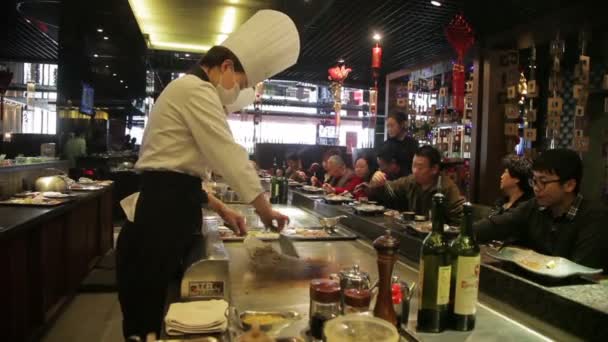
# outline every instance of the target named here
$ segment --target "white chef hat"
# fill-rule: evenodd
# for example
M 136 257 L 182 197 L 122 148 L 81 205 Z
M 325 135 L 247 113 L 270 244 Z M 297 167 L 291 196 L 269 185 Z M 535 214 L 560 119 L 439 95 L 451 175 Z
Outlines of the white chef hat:
M 248 85 L 252 86 L 279 73 L 296 63 L 300 50 L 300 38 L 294 22 L 285 14 L 275 10 L 261 10 L 256 13 L 228 37 L 221 45 L 231 50 L 237 57 L 243 67 L 248 80 Z
M 248 88 L 241 90 L 238 97 L 234 103 L 225 106 L 228 113 L 233 113 L 239 111 L 245 107 L 250 105 L 254 103 L 255 97 L 255 92 L 253 88 Z

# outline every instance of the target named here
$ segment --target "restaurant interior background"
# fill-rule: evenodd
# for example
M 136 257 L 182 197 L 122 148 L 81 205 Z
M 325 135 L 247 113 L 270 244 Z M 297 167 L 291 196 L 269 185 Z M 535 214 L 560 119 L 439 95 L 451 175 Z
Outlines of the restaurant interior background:
M 0 269 L 7 270 L 9 280 L 0 282 L 1 340 L 36 340 L 63 312 L 73 295 L 88 285 L 85 278 L 99 270 L 94 263 L 113 248 L 124 214 L 117 201 L 138 190 L 138 176 L 133 167 L 138 151 L 124 141 L 127 134 L 140 143 L 149 112 L 165 86 L 188 71 L 210 47 L 221 42 L 259 9 L 276 9 L 291 16 L 299 30 L 302 46 L 297 64 L 256 87 L 255 103 L 227 116 L 234 137 L 262 167 L 270 167 L 275 156 L 281 164 L 288 152 L 315 149 L 316 153 L 336 144 L 353 155 L 386 141 L 385 118 L 396 111 L 408 114 L 408 132 L 422 144 L 433 144 L 442 152 L 445 172 L 456 181 L 462 193 L 477 207 L 491 206 L 500 194 L 501 159 L 510 152 L 531 157 L 549 148 L 566 147 L 580 151 L 584 164 L 583 196 L 593 201 L 608 201 L 608 31 L 605 0 L 555 1 L 413 0 L 1 0 L 0 9 L 0 199 L 34 186 L 10 174 L 23 172 L 31 179 L 39 178 L 50 160 L 68 170 L 67 161 L 57 161 L 71 132 L 85 135 L 88 155 L 77 159 L 77 174 L 111 181 L 111 188 L 53 209 L 28 207 L 29 213 L 2 206 L 0 212 Z M 524 275 L 513 267 L 502 268 L 484 260 L 480 277 L 480 328 L 477 337 L 528 341 L 508 334 L 529 328 L 550 336 L 573 336 L 596 340 L 608 314 L 605 286 L 588 279 L 567 279 L 564 284 Z M 361 268 L 376 268 L 374 249 L 360 246 L 365 238 L 376 239 L 386 228 L 384 217 L 360 217 L 349 215 L 361 239 L 355 243 L 322 244 L 330 256 L 350 261 L 361 258 Z M 319 205 L 299 194 L 292 212 L 307 209 L 321 216 L 339 216 L 344 206 Z M 401 240 L 400 255 L 410 261 L 418 260 L 422 238 L 393 230 Z M 108 317 L 76 317 L 76 323 L 64 330 L 82 332 L 107 322 Z M 251 294 L 258 301 L 285 299 L 270 292 Z M 411 279 L 416 279 L 416 271 L 409 262 L 398 267 Z M 119 334 L 120 309 L 113 294 L 115 332 Z M 342 66 L 353 69 L 347 76 L 335 74 Z
M 92 3 L 72 0 L 56 1 L 8 1 L 3 1 L 0 40 L 0 67 L 12 73 L 3 101 L 1 153 L 12 159 L 18 154 L 38 156 L 40 143 L 55 142 L 59 153 L 69 132 L 80 131 L 85 134 L 89 153 L 106 157 L 121 148 L 128 133 L 140 143 L 147 116 L 156 98 L 168 82 L 184 74 L 209 47 L 222 41 L 231 31 L 260 8 L 275 8 L 294 18 L 302 36 L 302 50 L 297 64 L 258 88 L 258 100 L 238 113 L 230 113 L 228 121 L 237 140 L 253 155 L 256 143 L 348 146 L 348 150 L 378 146 L 386 137 L 384 118 L 389 112 L 404 111 L 410 116 L 410 132 L 422 143 L 431 143 L 443 150 L 447 172 L 458 182 L 463 193 L 473 201 L 489 204 L 497 197 L 500 160 L 508 151 L 531 155 L 552 145 L 581 149 L 586 174 L 583 192 L 592 199 L 606 198 L 608 151 L 604 138 L 607 89 L 606 68 L 608 61 L 606 30 L 600 14 L 593 10 L 596 1 L 512 1 L 506 2 L 466 1 L 444 1 L 437 7 L 427 1 L 369 1 L 365 2 L 300 0 L 296 1 L 170 1 L 112 0 Z M 446 29 L 456 14 L 463 14 L 476 42 L 463 57 L 467 109 L 453 114 L 453 67 L 458 55 L 446 38 Z M 552 95 L 548 83 L 554 66 L 551 45 L 562 44 L 560 74 L 565 82 L 556 95 L 563 97 L 563 113 L 556 124 L 546 103 Z M 340 124 L 336 130 L 335 101 L 327 69 L 342 63 L 353 70 L 344 81 L 340 96 Z M 536 80 L 537 93 L 520 99 L 522 82 Z M 580 80 L 579 55 L 590 56 L 588 79 Z M 375 69 L 371 50 L 377 43 L 383 50 Z M 574 88 L 583 90 L 583 101 L 572 96 Z M 586 107 L 581 117 L 574 113 L 585 99 Z M 535 121 L 528 120 L 530 110 L 537 112 Z

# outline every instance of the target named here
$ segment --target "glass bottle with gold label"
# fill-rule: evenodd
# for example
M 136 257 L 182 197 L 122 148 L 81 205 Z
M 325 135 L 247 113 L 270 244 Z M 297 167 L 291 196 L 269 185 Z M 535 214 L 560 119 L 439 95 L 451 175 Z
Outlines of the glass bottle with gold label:
M 448 324 L 448 306 L 450 294 L 451 262 L 447 244 L 444 237 L 445 207 L 446 200 L 444 195 L 438 193 L 433 196 L 432 217 L 432 232 L 427 236 L 423 242 L 420 259 L 419 280 L 419 304 L 417 326 L 417 331 L 428 332 L 441 332 L 445 330 Z
M 478 295 L 480 263 L 480 249 L 476 241 L 472 230 L 473 224 L 473 209 L 471 204 L 467 202 L 463 207 L 464 215 L 459 236 L 450 244 L 450 251 L 452 262 L 452 276 L 450 308 L 451 324 L 453 329 L 461 331 L 469 331 L 474 329 L 475 323 L 475 318 Z

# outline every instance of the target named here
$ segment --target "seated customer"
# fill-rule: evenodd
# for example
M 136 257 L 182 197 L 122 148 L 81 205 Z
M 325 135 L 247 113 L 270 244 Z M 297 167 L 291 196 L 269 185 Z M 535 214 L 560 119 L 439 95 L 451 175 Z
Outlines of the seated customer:
M 287 168 L 285 174 L 286 178 L 299 182 L 306 182 L 308 179 L 308 177 L 304 171 L 302 165 L 302 161 L 297 153 L 292 153 L 287 156 Z
M 583 198 L 579 192 L 582 175 L 582 161 L 576 152 L 566 149 L 557 149 L 544 152 L 534 162 L 532 167 L 533 175 L 532 182 L 535 198 L 506 213 L 478 221 L 473 225 L 479 243 L 495 240 L 513 241 L 518 245 L 530 248 L 542 254 L 563 257 L 589 267 L 608 269 L 608 230 L 606 226 L 608 215 L 606 208 Z
M 377 172 L 373 177 L 370 183 L 369 198 L 373 200 L 377 200 L 389 208 L 401 211 L 413 211 L 418 215 L 428 216 L 432 205 L 432 196 L 439 191 L 447 197 L 447 209 L 446 218 L 448 224 L 459 224 L 462 216 L 462 207 L 464 200 L 456 184 L 448 177 L 443 177 L 440 172 L 441 155 L 439 151 L 430 145 L 419 147 L 413 158 L 412 175 L 400 178 L 393 181 L 387 181 L 383 174 Z
M 322 184 L 324 189 L 327 193 L 341 194 L 346 191 L 353 193 L 355 187 L 363 181 L 360 177 L 356 176 L 354 172 L 347 167 L 341 156 L 333 155 L 328 159 L 327 166 L 328 164 L 327 173 L 330 177 L 327 183 Z
M 395 180 L 401 177 L 411 174 L 412 170 L 411 168 L 412 160 L 408 160 L 412 156 L 408 156 L 407 151 L 404 149 L 402 144 L 393 140 L 388 140 L 379 148 L 377 155 L 377 160 L 379 169 L 384 175 L 387 180 Z
M 362 183 L 358 185 L 354 188 L 353 194 L 357 199 L 361 197 L 367 197 L 365 190 L 360 186 L 364 183 L 368 183 L 371 179 L 372 175 L 376 172 L 377 168 L 374 158 L 373 158 L 368 155 L 364 154 L 364 155 L 359 156 L 355 162 L 355 166 L 354 170 L 357 177 L 361 178 Z
M 318 168 L 316 171 L 311 174 L 310 183 L 314 186 L 320 186 L 325 183 L 327 183 L 330 177 L 328 173 L 327 174 L 328 168 L 328 160 L 331 156 L 336 155 L 340 156 L 340 150 L 335 148 L 330 148 L 323 153 L 322 160 L 322 168 Z
M 533 192 L 532 187 L 528 184 L 531 177 L 531 166 L 527 159 L 514 155 L 509 155 L 503 159 L 504 170 L 500 182 L 500 188 L 505 196 L 498 199 L 489 216 L 493 216 L 498 215 L 515 208 L 533 197 Z

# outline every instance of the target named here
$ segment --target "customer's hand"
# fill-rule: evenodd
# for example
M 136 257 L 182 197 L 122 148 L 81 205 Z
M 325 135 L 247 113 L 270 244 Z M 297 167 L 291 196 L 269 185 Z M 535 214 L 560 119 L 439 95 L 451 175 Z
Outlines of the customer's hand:
M 369 183 L 365 182 L 363 183 L 361 183 L 355 186 L 354 191 L 355 193 L 360 191 L 367 192 L 367 190 L 369 187 L 370 186 Z
M 334 187 L 327 183 L 326 183 L 322 185 L 322 187 L 326 193 L 331 194 L 335 193 L 336 192 Z
M 313 186 L 317 186 L 318 182 L 319 184 L 319 180 L 316 176 L 312 176 L 311 179 L 311 185 Z
M 228 227 L 232 229 L 237 234 L 242 236 L 247 234 L 247 230 L 245 221 L 244 216 L 232 209 L 224 205 L 218 212 L 218 213 Z
M 376 171 L 372 177 L 371 181 L 370 182 L 370 187 L 375 188 L 384 186 L 387 180 L 386 174 L 380 171 Z

